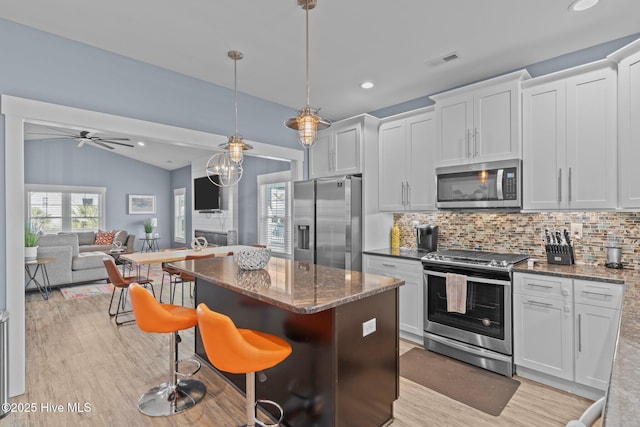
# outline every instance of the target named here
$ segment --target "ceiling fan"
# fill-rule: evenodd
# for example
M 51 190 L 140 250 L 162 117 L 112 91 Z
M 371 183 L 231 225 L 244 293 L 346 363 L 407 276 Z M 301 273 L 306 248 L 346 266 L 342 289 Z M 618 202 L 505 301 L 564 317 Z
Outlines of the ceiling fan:
M 108 149 L 112 150 L 115 148 L 109 144 L 113 144 L 133 148 L 134 145 L 121 141 L 128 141 L 131 139 L 124 137 L 117 137 L 99 136 L 95 135 L 95 132 L 87 131 L 79 131 L 76 133 L 72 133 L 72 131 L 56 128 L 49 128 L 56 131 L 56 134 L 47 133 L 29 132 L 28 135 L 40 135 L 48 139 L 53 140 L 70 139 L 78 141 L 78 147 L 82 147 L 86 143 L 91 142 Z

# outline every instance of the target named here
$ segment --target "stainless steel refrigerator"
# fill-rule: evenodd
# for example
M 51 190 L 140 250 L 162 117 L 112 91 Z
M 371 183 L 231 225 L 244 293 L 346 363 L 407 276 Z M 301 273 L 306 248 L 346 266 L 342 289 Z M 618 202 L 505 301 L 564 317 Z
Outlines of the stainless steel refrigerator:
M 358 176 L 343 176 L 332 178 L 322 178 L 311 180 L 294 182 L 293 200 L 294 252 L 294 260 L 358 271 L 362 271 L 362 178 Z

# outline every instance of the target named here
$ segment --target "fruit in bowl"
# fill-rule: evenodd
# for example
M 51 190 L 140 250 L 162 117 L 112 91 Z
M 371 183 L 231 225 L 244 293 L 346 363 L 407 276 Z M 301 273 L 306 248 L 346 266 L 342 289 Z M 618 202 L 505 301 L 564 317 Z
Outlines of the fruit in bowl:
M 270 258 L 271 252 L 269 248 L 250 248 L 244 249 L 234 250 L 234 260 L 241 270 L 256 270 L 264 268 L 268 263 Z

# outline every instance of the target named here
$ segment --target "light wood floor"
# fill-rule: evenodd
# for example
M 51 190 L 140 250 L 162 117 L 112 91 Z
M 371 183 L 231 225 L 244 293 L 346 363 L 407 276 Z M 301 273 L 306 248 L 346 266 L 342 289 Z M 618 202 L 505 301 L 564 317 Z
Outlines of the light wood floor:
M 166 418 L 150 418 L 138 412 L 136 402 L 142 393 L 167 379 L 169 359 L 168 336 L 144 333 L 134 324 L 117 327 L 106 313 L 110 295 L 102 295 L 66 301 L 57 290 L 49 301 L 43 301 L 39 294 L 28 294 L 26 307 L 27 361 L 27 393 L 9 400 L 13 403 L 35 403 L 36 413 L 12 413 L 0 422 L 1 426 L 130 426 L 188 426 L 199 425 L 228 427 L 241 424 L 243 418 L 244 398 L 211 370 L 205 368 L 196 376 L 207 386 L 207 395 L 202 403 L 181 414 Z M 395 402 L 393 427 L 456 426 L 564 426 L 567 421 L 578 417 L 589 405 L 590 401 L 520 378 L 521 386 L 499 417 L 492 417 L 400 377 L 400 398 Z M 193 331 L 184 332 L 180 357 L 189 357 L 193 352 Z M 90 412 L 76 413 L 67 411 L 68 403 L 90 404 Z M 63 413 L 46 412 L 46 404 L 64 406 Z M 408 351 L 414 345 L 402 340 L 400 352 Z

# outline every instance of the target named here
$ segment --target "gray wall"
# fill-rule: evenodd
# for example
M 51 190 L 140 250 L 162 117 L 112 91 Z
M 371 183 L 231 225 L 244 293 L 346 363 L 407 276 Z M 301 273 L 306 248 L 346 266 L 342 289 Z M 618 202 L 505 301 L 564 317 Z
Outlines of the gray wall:
M 160 233 L 161 239 L 158 243 L 163 247 L 169 246 L 171 216 L 170 204 L 173 198 L 168 190 L 171 180 L 169 171 L 118 155 L 86 144 L 81 148 L 76 148 L 77 142 L 68 140 L 25 141 L 25 184 L 44 184 L 90 186 L 106 187 L 105 213 L 106 219 L 105 228 L 109 230 L 114 229 L 124 229 L 140 238 L 144 236 L 143 220 L 148 217 L 158 217 L 158 227 L 154 232 Z M 156 215 L 128 215 L 128 194 L 147 194 L 156 196 Z M 140 244 L 139 239 L 136 243 L 136 251 Z

